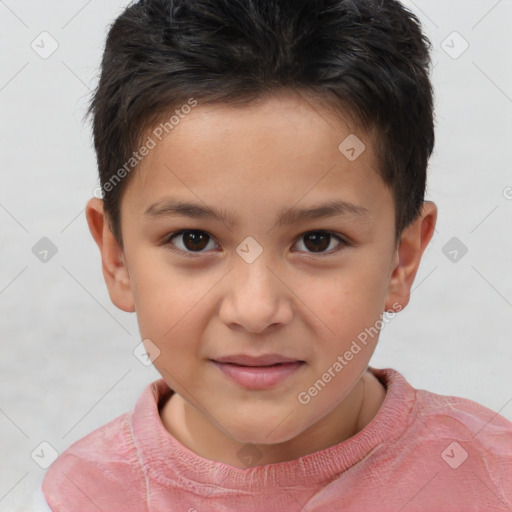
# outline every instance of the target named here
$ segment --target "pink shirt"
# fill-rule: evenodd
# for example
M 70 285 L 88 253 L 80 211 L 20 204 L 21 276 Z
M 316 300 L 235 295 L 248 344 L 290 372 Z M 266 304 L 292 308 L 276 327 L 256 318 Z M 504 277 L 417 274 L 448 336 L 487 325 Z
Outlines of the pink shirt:
M 172 392 L 162 378 L 148 385 L 138 400 L 133 411 L 120 416 L 71 445 L 48 469 L 41 489 L 54 512 L 167 511 L 196 512 L 245 511 L 275 512 L 376 511 L 384 512 L 501 511 L 512 510 L 512 423 L 491 410 L 468 399 L 440 395 L 414 388 L 394 369 L 369 368 L 387 389 L 386 397 L 377 415 L 361 432 L 339 444 L 290 461 L 242 469 L 203 458 L 182 445 L 165 428 L 159 415 L 159 408 Z

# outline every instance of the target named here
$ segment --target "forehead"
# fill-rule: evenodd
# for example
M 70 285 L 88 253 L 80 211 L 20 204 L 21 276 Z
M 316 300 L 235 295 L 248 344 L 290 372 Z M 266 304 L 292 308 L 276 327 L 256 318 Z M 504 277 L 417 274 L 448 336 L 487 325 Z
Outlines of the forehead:
M 318 203 L 321 199 L 340 200 L 365 207 L 378 206 L 380 199 L 389 200 L 391 196 L 378 173 L 378 164 L 374 149 L 373 135 L 358 130 L 349 116 L 343 116 L 326 104 L 298 94 L 280 94 L 243 107 L 224 104 L 197 105 L 171 123 L 155 125 L 145 135 L 153 140 L 154 146 L 138 165 L 126 195 L 132 206 L 140 213 L 146 212 L 151 205 L 167 196 L 228 208 L 229 212 L 251 207 L 259 210 L 266 199 L 269 205 L 280 203 L 291 206 L 302 201 L 309 204 Z M 164 135 L 159 141 L 157 135 L 163 131 Z

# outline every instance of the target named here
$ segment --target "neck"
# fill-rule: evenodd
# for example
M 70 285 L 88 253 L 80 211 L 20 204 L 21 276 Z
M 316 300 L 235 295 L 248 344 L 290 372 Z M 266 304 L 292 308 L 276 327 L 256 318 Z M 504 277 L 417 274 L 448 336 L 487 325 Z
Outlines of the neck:
M 380 382 L 368 370 L 346 397 L 342 403 L 296 437 L 282 443 L 254 445 L 262 455 L 256 462 L 260 465 L 289 461 L 340 443 L 361 431 L 375 416 L 385 396 L 385 390 Z M 200 456 L 209 459 L 244 469 L 248 468 L 235 455 L 246 444 L 232 438 L 210 421 L 204 414 L 184 400 L 180 395 L 175 392 L 163 407 L 160 413 L 165 428 L 182 444 Z M 347 423 L 351 410 L 358 410 L 357 414 Z

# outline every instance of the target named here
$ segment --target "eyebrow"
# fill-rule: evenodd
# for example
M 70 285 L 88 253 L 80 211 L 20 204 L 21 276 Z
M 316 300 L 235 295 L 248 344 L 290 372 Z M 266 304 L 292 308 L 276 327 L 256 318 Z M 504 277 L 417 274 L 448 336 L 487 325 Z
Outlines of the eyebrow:
M 292 225 L 304 220 L 317 219 L 338 216 L 352 218 L 363 218 L 369 213 L 367 209 L 349 202 L 338 200 L 334 200 L 329 202 L 314 205 L 308 208 L 299 208 L 295 207 L 282 209 L 275 218 L 275 223 L 279 226 L 288 225 Z M 236 223 L 236 215 L 224 209 L 216 210 L 201 204 L 174 199 L 170 198 L 159 201 L 146 208 L 145 215 L 151 218 L 173 217 L 176 216 L 187 217 L 197 219 L 212 219 L 226 224 L 233 225 Z

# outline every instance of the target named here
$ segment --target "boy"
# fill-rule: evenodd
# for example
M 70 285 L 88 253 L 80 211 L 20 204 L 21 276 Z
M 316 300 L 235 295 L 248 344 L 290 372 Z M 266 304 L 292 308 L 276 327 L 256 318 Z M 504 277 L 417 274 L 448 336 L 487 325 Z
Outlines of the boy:
M 130 5 L 113 24 L 107 39 L 100 80 L 91 105 L 103 200 L 92 198 L 85 209 L 91 234 L 101 250 L 103 273 L 112 302 L 123 311 L 136 312 L 144 349 L 163 378 L 149 384 L 133 409 L 70 446 L 49 469 L 41 488 L 52 510 L 297 511 L 356 510 L 406 511 L 511 510 L 512 423 L 473 401 L 414 389 L 398 371 L 368 366 L 385 319 L 406 307 L 421 257 L 435 230 L 436 204 L 424 200 L 427 164 L 434 146 L 433 99 L 429 76 L 429 44 L 416 17 L 395 0 L 186 0 L 147 0 Z

